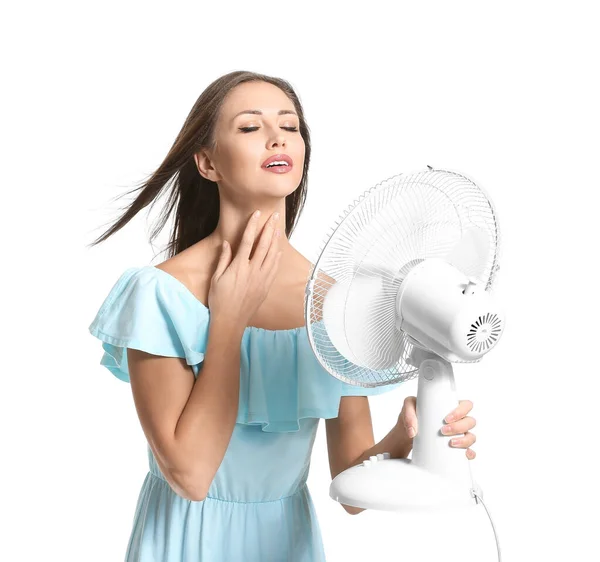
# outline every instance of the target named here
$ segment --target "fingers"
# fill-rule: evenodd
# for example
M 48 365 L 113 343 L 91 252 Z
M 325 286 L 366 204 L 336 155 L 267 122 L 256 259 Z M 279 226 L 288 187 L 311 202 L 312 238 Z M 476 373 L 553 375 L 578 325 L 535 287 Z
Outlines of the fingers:
M 281 256 L 283 252 L 280 250 L 276 253 L 270 251 L 264 263 L 263 261 L 263 270 L 267 270 L 268 272 L 265 282 L 266 286 L 270 287 L 274 279 L 278 269 L 280 261 Z M 271 268 L 270 271 L 266 268 Z
M 260 269 L 262 269 L 265 257 L 270 250 L 274 246 L 278 247 L 279 237 L 275 235 L 275 231 L 278 227 L 279 212 L 275 212 L 265 224 L 253 256 L 251 261 Z
M 468 448 L 472 446 L 476 441 L 476 437 L 474 433 L 467 432 L 464 437 L 454 438 L 450 440 L 450 446 L 458 448 Z
M 476 442 L 476 436 L 468 430 L 475 428 L 476 421 L 473 417 L 465 415 L 473 408 L 473 403 L 468 400 L 459 401 L 459 405 L 454 411 L 456 421 L 443 427 L 440 432 L 445 435 L 461 435 L 451 439 L 449 444 L 453 447 L 466 449 L 465 454 L 470 461 L 475 458 L 476 454 L 470 447 Z M 418 431 L 416 411 L 416 396 L 409 396 L 405 398 L 403 409 L 401 413 L 403 423 L 407 433 L 410 438 L 414 437 Z
M 273 234 L 272 238 L 272 242 L 268 249 L 267 255 L 263 262 L 260 270 L 263 272 L 265 271 L 269 274 L 266 281 L 270 284 L 274 276 L 274 272 L 277 268 L 282 252 L 279 248 L 280 232 L 277 234 Z
M 476 420 L 472 417 L 468 416 L 451 424 L 448 424 L 442 427 L 441 432 L 445 435 L 452 435 L 463 434 L 476 426 Z
M 224 272 L 229 265 L 232 253 L 231 248 L 227 241 L 224 241 L 222 247 L 221 254 L 217 266 L 213 275 L 213 278 L 218 279 Z
M 404 412 L 404 417 L 403 422 L 408 436 L 412 439 L 416 434 L 418 430 L 416 411 L 416 396 L 409 396 L 405 398 L 403 410 Z
M 254 244 L 256 232 L 260 215 L 260 211 L 258 209 L 251 217 L 243 234 L 239 248 L 234 259 L 240 259 L 249 260 L 252 249 Z
M 467 413 L 471 411 L 473 407 L 473 403 L 469 400 L 460 400 L 458 407 L 447 415 L 445 419 L 446 423 L 447 423 L 463 418 Z

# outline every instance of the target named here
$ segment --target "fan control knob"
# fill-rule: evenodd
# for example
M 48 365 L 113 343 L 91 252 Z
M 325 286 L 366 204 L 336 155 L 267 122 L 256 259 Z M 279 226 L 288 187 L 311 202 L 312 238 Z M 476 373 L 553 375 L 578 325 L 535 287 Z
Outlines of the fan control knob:
M 363 461 L 362 465 L 367 468 L 369 468 L 371 464 L 371 461 L 370 460 L 367 460 Z
M 373 462 L 371 463 L 376 463 L 378 461 L 378 457 L 376 456 L 370 456 L 369 460 Z
M 473 277 L 469 277 L 468 279 L 468 283 L 466 285 L 463 290 L 463 294 L 467 295 L 474 294 L 477 290 L 479 287 L 478 281 L 474 278 Z
M 377 454 L 377 458 L 378 460 L 382 460 L 384 459 L 384 455 L 380 453 L 381 454 Z
M 391 458 L 391 454 L 388 452 L 384 452 L 383 454 L 383 458 L 385 459 L 389 459 Z

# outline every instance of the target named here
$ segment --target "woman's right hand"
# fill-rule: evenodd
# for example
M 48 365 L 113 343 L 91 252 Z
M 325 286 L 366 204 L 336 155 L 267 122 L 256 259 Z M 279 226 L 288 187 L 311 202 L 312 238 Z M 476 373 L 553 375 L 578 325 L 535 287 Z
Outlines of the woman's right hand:
M 252 215 L 244 232 L 238 251 L 233 259 L 231 247 L 228 243 L 224 246 L 215 271 L 212 277 L 208 297 L 208 305 L 213 317 L 227 320 L 244 329 L 260 305 L 265 300 L 276 274 L 282 251 L 279 248 L 279 237 L 276 233 L 278 220 L 273 213 L 265 225 L 251 260 L 250 256 L 254 243 L 259 219 Z

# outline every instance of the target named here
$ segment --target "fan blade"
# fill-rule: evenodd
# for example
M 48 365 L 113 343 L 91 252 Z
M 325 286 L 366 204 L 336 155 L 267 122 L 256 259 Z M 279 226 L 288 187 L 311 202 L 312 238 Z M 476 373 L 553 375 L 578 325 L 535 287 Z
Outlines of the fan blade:
M 323 301 L 323 319 L 330 341 L 341 354 L 352 363 L 370 369 L 379 370 L 395 366 L 404 352 L 401 331 L 396 329 L 396 293 L 388 289 L 381 278 L 358 274 L 350 281 L 338 282 L 330 287 Z
M 469 278 L 473 277 L 479 280 L 482 279 L 487 265 L 490 248 L 490 242 L 488 233 L 484 230 L 476 227 L 471 227 L 464 232 L 456 245 L 451 250 L 445 258 L 448 262 L 461 271 L 465 276 Z

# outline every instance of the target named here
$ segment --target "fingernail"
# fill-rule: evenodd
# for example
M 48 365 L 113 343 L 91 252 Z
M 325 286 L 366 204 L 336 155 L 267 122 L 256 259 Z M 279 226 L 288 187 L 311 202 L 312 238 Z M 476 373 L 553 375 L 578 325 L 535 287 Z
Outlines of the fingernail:
M 454 414 L 449 414 L 445 419 L 446 422 L 450 422 L 454 421 L 455 417 Z
M 260 216 L 261 212 L 262 211 L 259 210 L 255 211 L 254 216 L 256 218 L 258 218 Z
M 451 431 L 451 427 L 450 425 L 446 425 L 442 427 L 442 433 L 449 433 Z
M 408 430 L 407 435 L 408 433 L 409 438 L 414 438 L 415 434 L 415 431 L 413 427 L 409 427 Z
M 276 220 L 279 218 L 279 212 L 275 212 L 273 215 L 273 219 Z
M 457 439 L 451 439 L 450 443 L 451 443 L 452 446 L 456 446 L 456 445 L 460 444 L 460 439 L 456 438 Z

